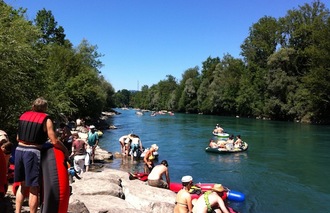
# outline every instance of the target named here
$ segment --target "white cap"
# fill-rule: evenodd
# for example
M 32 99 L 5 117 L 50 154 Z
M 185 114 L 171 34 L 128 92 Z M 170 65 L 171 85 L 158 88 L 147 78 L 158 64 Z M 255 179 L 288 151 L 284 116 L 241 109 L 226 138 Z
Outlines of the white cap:
M 189 182 L 193 180 L 192 176 L 188 176 L 190 175 L 186 176 L 183 176 L 181 180 L 181 182 L 183 182 L 184 183 Z
M 94 125 L 90 125 L 89 128 L 91 129 L 95 129 L 95 126 Z

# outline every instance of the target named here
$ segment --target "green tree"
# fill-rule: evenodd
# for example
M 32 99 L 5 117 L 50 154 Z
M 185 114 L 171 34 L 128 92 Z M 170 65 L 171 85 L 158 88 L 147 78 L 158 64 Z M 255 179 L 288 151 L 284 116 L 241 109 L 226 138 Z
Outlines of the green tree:
M 114 97 L 115 101 L 115 105 L 121 107 L 129 107 L 130 105 L 130 100 L 131 92 L 126 89 L 122 89 L 124 90 L 120 90 L 115 93 Z
M 197 93 L 197 91 L 199 87 L 199 76 L 200 76 L 199 72 L 199 68 L 196 66 L 197 67 L 187 69 L 182 76 L 182 79 L 179 84 L 178 89 L 176 92 L 177 95 L 179 95 L 178 102 L 178 110 L 182 112 L 198 112 Z
M 218 57 L 213 58 L 209 57 L 205 60 L 207 61 L 202 62 L 202 68 L 201 72 L 200 81 L 197 92 L 197 103 L 199 111 L 204 113 L 211 112 L 213 113 L 213 109 L 212 102 L 213 102 L 212 97 L 213 92 L 210 91 L 209 88 L 215 77 L 215 70 L 218 65 L 220 62 L 220 58 Z
M 35 44 L 39 36 L 38 30 L 29 22 L 24 19 L 25 10 L 21 9 L 15 10 L 0 0 L 0 76 L 1 74 L 0 83 L 1 87 L 0 88 L 1 99 L 0 104 L 0 121 L 2 128 L 10 134 L 10 132 L 16 132 L 17 120 L 21 113 L 31 108 L 32 100 L 34 100 L 37 95 L 43 94 L 43 89 L 45 85 L 42 80 L 43 74 L 39 68 L 43 60 L 39 50 Z
M 42 43 L 47 44 L 54 43 L 59 45 L 63 45 L 66 43 L 65 40 L 64 27 L 60 26 L 57 27 L 57 23 L 51 11 L 47 11 L 46 9 L 43 9 L 38 11 L 37 15 L 34 21 L 35 25 L 40 29 L 42 34 L 41 41 Z

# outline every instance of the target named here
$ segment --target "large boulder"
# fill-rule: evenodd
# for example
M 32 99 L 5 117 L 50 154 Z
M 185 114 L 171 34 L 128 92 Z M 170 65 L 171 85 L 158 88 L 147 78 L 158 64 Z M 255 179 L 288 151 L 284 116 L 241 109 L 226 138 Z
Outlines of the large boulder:
M 117 213 L 121 212 L 159 213 L 164 213 L 173 212 L 176 194 L 169 190 L 152 187 L 147 185 L 146 183 L 139 180 L 129 180 L 127 172 L 107 168 L 103 168 L 104 170 L 100 172 L 91 172 L 83 173 L 81 179 L 75 181 L 72 185 L 72 193 L 70 200 L 69 210 L 75 206 L 80 205 L 84 205 L 89 212 L 110 212 Z

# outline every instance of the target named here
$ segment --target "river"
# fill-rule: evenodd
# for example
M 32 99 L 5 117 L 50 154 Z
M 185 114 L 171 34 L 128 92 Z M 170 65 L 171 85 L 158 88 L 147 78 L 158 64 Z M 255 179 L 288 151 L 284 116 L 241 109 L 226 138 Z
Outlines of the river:
M 109 122 L 119 128 L 106 130 L 99 143 L 102 148 L 112 152 L 120 151 L 119 139 L 123 134 L 134 133 L 140 136 L 144 147 L 148 147 L 155 142 L 159 147 L 159 160 L 165 159 L 169 162 L 170 177 L 172 182 L 180 182 L 182 175 L 192 175 L 195 183 L 220 183 L 231 189 L 244 193 L 246 197 L 245 202 L 230 202 L 229 206 L 243 213 L 296 212 L 302 213 L 319 212 L 330 212 L 330 173 L 329 169 L 330 161 L 330 140 L 330 126 L 320 126 L 288 122 L 281 122 L 231 117 L 186 114 L 164 115 L 150 116 L 150 112 L 140 116 L 136 115 L 134 110 L 127 110 L 115 109 L 123 114 L 110 117 Z M 216 124 L 220 124 L 228 133 L 236 135 L 240 134 L 243 140 L 249 144 L 249 148 L 246 152 L 223 155 L 205 152 L 205 148 L 212 137 L 212 131 Z M 143 171 L 143 163 L 124 159 L 115 159 L 108 167 L 132 172 Z

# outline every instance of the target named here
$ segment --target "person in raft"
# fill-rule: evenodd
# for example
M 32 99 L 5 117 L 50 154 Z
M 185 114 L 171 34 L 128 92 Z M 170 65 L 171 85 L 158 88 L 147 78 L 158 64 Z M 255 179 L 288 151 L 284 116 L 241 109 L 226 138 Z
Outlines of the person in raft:
M 221 184 L 215 184 L 211 190 L 206 192 L 201 196 L 197 199 L 194 199 L 192 202 L 194 206 L 193 209 L 193 213 L 206 213 L 210 212 L 223 213 L 229 213 L 229 211 L 226 207 L 224 202 L 221 197 L 226 190 Z
M 216 142 L 215 143 L 214 139 L 210 139 L 209 142 L 209 147 L 214 148 L 218 148 L 218 146 Z
M 235 149 L 239 149 L 242 148 L 243 144 L 243 142 L 241 138 L 241 135 L 237 135 L 236 137 L 236 141 L 234 143 L 234 147 Z
M 217 134 L 218 133 L 224 133 L 224 130 L 218 123 L 213 131 L 213 133 Z
M 192 202 L 191 195 L 189 192 L 189 191 L 193 185 L 193 180 L 192 176 L 183 176 L 181 180 L 183 188 L 177 193 L 174 211 L 174 213 L 188 213 L 192 212 Z
M 151 172 L 148 176 L 148 183 L 150 186 L 162 188 L 169 189 L 170 184 L 170 180 L 168 168 L 168 164 L 166 160 L 163 160 L 160 165 L 155 166 Z M 166 178 L 166 182 L 164 181 L 162 177 L 164 174 Z
M 48 108 L 48 102 L 43 98 L 41 97 L 36 99 L 33 103 L 31 112 L 30 110 L 22 114 L 19 119 L 17 136 L 18 146 L 15 151 L 15 161 L 14 182 L 21 182 L 16 194 L 16 213 L 20 213 L 24 199 L 24 195 L 27 190 L 29 190 L 29 204 L 30 212 L 33 213 L 37 212 L 38 202 L 39 183 L 41 182 L 40 176 L 41 172 L 40 168 L 41 166 L 40 151 L 44 143 L 49 139 L 50 143 L 57 149 L 62 151 L 68 160 L 69 153 L 66 147 L 57 138 L 53 128 L 53 123 L 46 112 Z
M 155 144 L 152 144 L 149 150 L 145 153 L 144 160 L 145 165 L 144 166 L 144 172 L 148 174 L 151 172 L 154 167 L 154 162 L 155 158 L 154 153 L 155 152 L 157 151 L 159 147 Z

